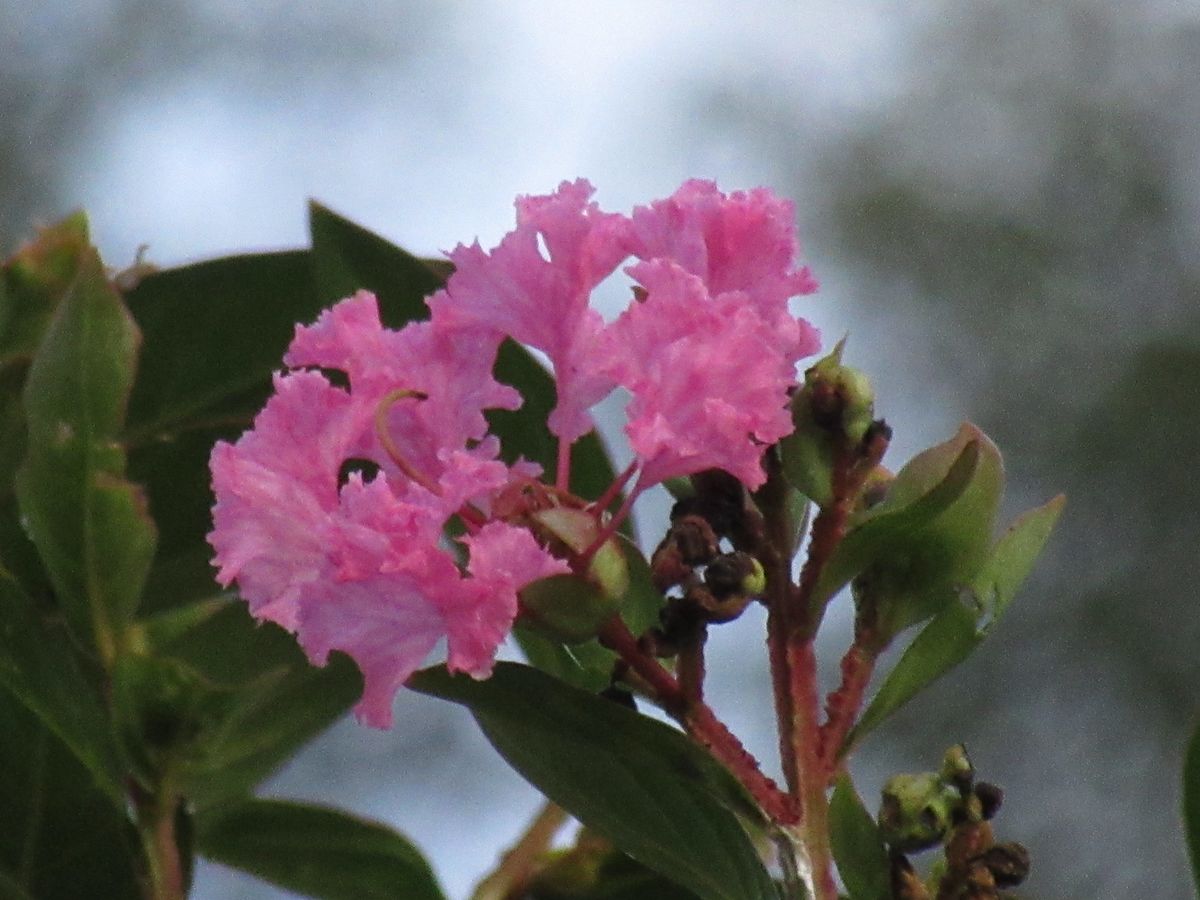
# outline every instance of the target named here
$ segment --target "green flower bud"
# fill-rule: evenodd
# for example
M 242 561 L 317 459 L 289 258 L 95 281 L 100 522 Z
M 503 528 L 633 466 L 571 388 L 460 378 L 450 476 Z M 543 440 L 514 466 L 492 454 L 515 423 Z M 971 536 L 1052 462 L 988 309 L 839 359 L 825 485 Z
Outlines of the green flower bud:
M 974 769 L 962 743 L 951 746 L 945 753 L 940 774 L 945 781 L 959 787 L 961 791 L 965 792 L 970 790 L 974 777 Z
M 536 529 L 541 532 L 543 537 L 563 544 L 570 554 L 580 554 L 592 546 L 599 534 L 599 527 L 593 515 L 585 510 L 566 507 L 556 507 L 535 512 L 531 517 Z M 618 538 L 614 535 L 592 554 L 586 575 L 595 582 L 605 594 L 614 599 L 622 598 L 629 589 L 629 571 Z
M 835 457 L 839 447 L 856 446 L 863 441 L 874 418 L 874 393 L 863 372 L 841 365 L 844 340 L 828 355 L 806 371 L 804 384 L 793 396 L 791 407 L 795 431 L 781 442 L 784 473 L 794 487 L 823 507 L 832 500 L 831 476 Z
M 926 849 L 942 842 L 951 829 L 962 806 L 962 796 L 957 788 L 943 780 L 939 773 L 920 773 L 893 776 L 885 784 L 878 818 L 882 836 L 887 844 L 895 851 L 905 853 Z
M 590 579 L 571 574 L 558 574 L 532 582 L 520 591 L 519 600 L 525 615 L 524 622 L 547 636 L 564 643 L 582 643 L 596 636 L 603 624 L 619 611 L 620 598 L 611 596 Z
M 594 637 L 605 622 L 619 612 L 630 587 L 629 569 L 618 538 L 613 536 L 592 554 L 585 573 L 561 574 L 542 579 L 526 586 L 518 595 L 528 624 L 550 637 L 565 643 L 582 643 Z M 567 507 L 555 507 L 533 513 L 531 517 L 535 532 L 557 552 L 564 556 L 577 556 L 592 547 L 599 535 L 600 528 L 593 515 L 584 510 Z

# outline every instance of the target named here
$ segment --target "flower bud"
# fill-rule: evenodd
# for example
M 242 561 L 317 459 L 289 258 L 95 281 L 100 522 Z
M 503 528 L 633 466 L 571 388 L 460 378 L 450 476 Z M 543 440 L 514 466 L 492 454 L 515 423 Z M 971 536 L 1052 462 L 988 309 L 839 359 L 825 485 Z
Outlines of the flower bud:
M 791 406 L 795 431 L 781 442 L 784 471 L 792 485 L 819 505 L 827 505 L 832 499 L 831 479 L 835 456 L 840 448 L 857 447 L 863 440 L 874 421 L 874 394 L 868 379 L 862 372 L 842 365 L 843 340 L 831 353 L 806 371 L 804 384 L 793 396 Z
M 586 572 L 554 575 L 531 583 L 519 592 L 519 599 L 529 624 L 548 636 L 565 643 L 582 643 L 594 637 L 605 622 L 619 612 L 630 585 L 629 569 L 618 540 L 615 536 L 596 549 L 589 560 Z M 535 512 L 529 517 L 533 530 L 555 552 L 564 556 L 577 556 L 590 548 L 599 536 L 599 526 L 595 518 L 584 510 L 567 507 L 553 507 Z
M 895 775 L 885 783 L 878 819 L 883 839 L 893 850 L 904 853 L 913 852 L 929 848 L 941 842 L 950 830 L 962 805 L 962 797 L 957 788 L 945 782 L 937 772 Z
M 531 517 L 536 532 L 552 543 L 558 542 L 568 552 L 564 555 L 578 555 L 589 549 L 598 537 L 600 529 L 596 520 L 588 511 L 567 507 L 554 507 L 534 512 Z M 586 574 L 608 596 L 615 599 L 623 597 L 629 589 L 629 571 L 618 538 L 614 535 L 593 553 Z
M 517 595 L 525 616 L 523 621 L 547 636 L 564 643 L 582 643 L 596 636 L 603 624 L 619 611 L 619 599 L 609 595 L 592 580 L 573 574 L 559 574 L 535 581 L 524 587 Z

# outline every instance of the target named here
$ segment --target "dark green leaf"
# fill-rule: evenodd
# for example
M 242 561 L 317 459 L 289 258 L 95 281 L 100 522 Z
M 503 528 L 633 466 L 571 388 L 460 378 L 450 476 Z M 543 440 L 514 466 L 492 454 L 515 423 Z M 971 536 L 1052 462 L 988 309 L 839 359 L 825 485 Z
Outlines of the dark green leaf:
M 69 635 L 64 627 L 49 629 L 37 617 L 31 600 L 9 576 L 0 574 L 0 682 L 69 748 L 82 765 L 90 772 L 97 788 L 104 793 L 119 807 L 123 804 L 121 772 L 107 717 L 98 695 L 76 661 Z M 16 739 L 5 734 L 4 742 Z
M 849 892 L 851 900 L 889 900 L 891 895 L 889 856 L 875 821 L 863 804 L 848 775 L 844 771 L 838 778 L 830 805 L 830 838 L 839 873 Z
M 186 793 L 199 810 L 242 796 L 344 713 L 361 694 L 362 680 L 355 665 L 341 653 L 334 653 L 324 669 L 310 666 L 292 636 L 271 623 L 255 624 L 242 603 L 235 603 L 212 615 L 161 648 L 190 666 L 214 684 L 235 690 L 233 702 L 223 708 L 224 719 L 213 724 L 197 742 L 186 772 Z
M 588 848 L 575 848 L 565 852 L 535 879 L 528 892 L 528 900 L 696 900 L 694 893 L 667 879 L 624 854 L 609 850 L 588 851 Z
M 922 629 L 886 679 L 846 741 L 842 754 L 928 685 L 964 660 L 984 638 L 1014 597 L 1041 551 L 1066 501 L 1060 496 L 1018 518 L 1000 540 L 961 598 L 950 603 Z
M 136 363 L 139 332 L 119 298 L 107 282 L 98 256 L 87 250 L 71 289 L 60 303 L 30 368 L 23 395 L 28 425 L 27 458 L 16 476 L 17 495 L 23 521 L 51 578 L 59 604 L 78 635 L 110 657 L 118 635 L 135 613 L 155 546 L 156 533 L 139 488 L 124 479 L 126 454 L 117 442 Z
M 1183 796 L 1182 811 L 1186 838 L 1189 850 L 1197 892 L 1200 893 L 1200 725 L 1193 732 L 1187 747 L 1183 775 Z
M 199 821 L 199 851 L 209 859 L 243 870 L 290 891 L 325 900 L 441 900 L 443 895 L 429 866 L 413 845 L 391 828 L 337 810 L 293 802 L 254 799 L 217 812 Z
M 370 231 L 342 217 L 313 201 L 309 209 L 309 222 L 317 289 L 323 305 L 330 305 L 361 290 L 372 291 L 379 300 L 381 318 L 386 326 L 400 327 L 408 321 L 428 318 L 424 298 L 442 286 L 447 274 L 445 267 L 417 258 Z
M 16 879 L 16 876 L 0 870 L 0 900 L 35 900 L 21 885 Z
M 514 635 L 521 650 L 531 665 L 575 687 L 594 693 L 601 691 L 610 684 L 613 664 L 617 657 L 613 652 L 603 647 L 595 640 L 571 646 L 553 640 L 522 625 L 518 625 L 514 630 Z
M 35 900 L 78 900 L 82 896 L 119 900 L 139 900 L 143 897 L 137 878 L 140 844 L 127 818 L 124 805 L 114 803 L 111 797 L 97 788 L 94 775 L 80 764 L 75 754 L 43 727 L 43 723 L 0 685 L 0 726 L 3 730 L 0 755 L 0 868 Z M 0 897 L 7 896 L 0 886 Z
M 491 743 L 519 773 L 583 823 L 611 840 L 622 851 L 705 898 L 732 900 L 773 900 L 778 895 L 738 817 L 761 822 L 761 814 L 728 772 L 680 733 L 624 707 L 569 686 L 529 667 L 501 662 L 487 681 L 448 675 L 444 669 L 427 669 L 412 677 L 410 687 L 469 707 Z
M 129 307 L 144 335 L 139 375 L 131 396 L 125 439 L 129 446 L 129 475 L 145 485 L 152 512 L 160 529 L 159 548 L 146 590 L 148 608 L 161 609 L 199 598 L 214 589 L 205 535 L 211 527 L 211 495 L 207 462 L 215 439 L 234 439 L 250 424 L 270 393 L 272 372 L 278 371 L 296 323 L 313 321 L 322 307 L 312 283 L 311 260 L 306 250 L 230 257 L 154 273 L 141 280 L 126 296 Z

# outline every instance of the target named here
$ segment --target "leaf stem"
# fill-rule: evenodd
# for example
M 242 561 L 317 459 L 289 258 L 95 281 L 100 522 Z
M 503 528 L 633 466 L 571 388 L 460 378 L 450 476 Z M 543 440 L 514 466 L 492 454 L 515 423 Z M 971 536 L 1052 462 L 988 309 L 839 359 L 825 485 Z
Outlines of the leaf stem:
M 478 884 L 471 896 L 471 900 L 505 900 L 522 896 L 533 874 L 539 858 L 548 850 L 555 835 L 567 820 L 567 813 L 551 801 L 546 801 L 517 843 L 505 853 L 498 866 Z
M 664 710 L 684 727 L 688 734 L 728 768 L 754 798 L 767 815 L 780 824 L 789 825 L 799 821 L 799 814 L 794 799 L 779 789 L 775 782 L 763 774 L 756 759 L 747 751 L 740 741 L 703 701 L 689 698 L 678 680 L 653 657 L 645 652 L 619 616 L 615 616 L 604 625 L 598 636 L 603 645 L 615 651 L 630 668 L 647 683 Z
M 138 829 L 146 859 L 149 878 L 146 888 L 147 900 L 183 900 L 186 896 L 183 873 L 175 829 L 175 819 L 178 803 L 178 796 L 165 778 L 152 795 L 134 783 L 130 790 L 138 821 Z
M 841 660 L 841 683 L 826 699 L 826 723 L 821 727 L 820 742 L 821 760 L 828 778 L 832 777 L 839 765 L 845 740 L 853 726 L 861 709 L 866 689 L 872 676 L 879 651 L 869 634 L 859 633 Z

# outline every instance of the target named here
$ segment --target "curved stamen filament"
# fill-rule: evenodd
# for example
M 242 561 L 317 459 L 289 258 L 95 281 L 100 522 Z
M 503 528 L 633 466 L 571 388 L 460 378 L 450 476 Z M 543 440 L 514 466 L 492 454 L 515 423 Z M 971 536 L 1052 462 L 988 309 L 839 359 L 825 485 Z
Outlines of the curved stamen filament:
M 427 475 L 416 468 L 403 454 L 389 432 L 387 418 L 392 406 L 401 400 L 412 398 L 423 400 L 427 399 L 427 394 L 416 390 L 400 388 L 390 392 L 379 401 L 374 414 L 374 426 L 377 437 L 389 457 L 408 478 L 436 495 L 442 495 L 441 487 Z

